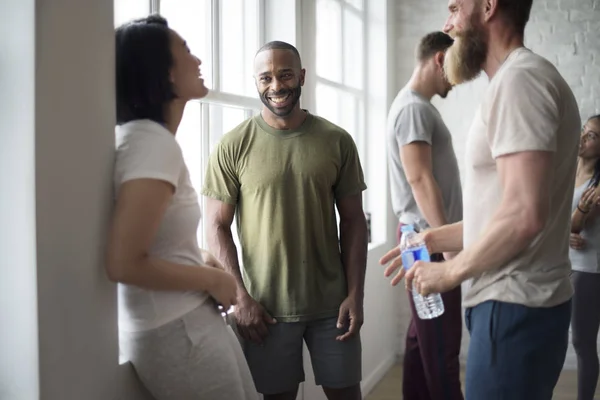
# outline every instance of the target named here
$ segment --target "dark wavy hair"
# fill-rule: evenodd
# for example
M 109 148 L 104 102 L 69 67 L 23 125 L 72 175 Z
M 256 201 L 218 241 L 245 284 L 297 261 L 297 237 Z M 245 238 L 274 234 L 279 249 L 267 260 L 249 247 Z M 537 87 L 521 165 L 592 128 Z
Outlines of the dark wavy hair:
M 592 178 L 591 178 L 589 186 L 597 187 L 600 183 L 600 158 L 599 158 L 596 163 L 594 167 L 594 172 Z M 595 120 L 599 121 L 600 123 L 600 114 L 591 117 L 586 121 L 588 122 Z
M 165 106 L 176 97 L 169 76 L 173 61 L 171 50 L 171 35 L 166 19 L 158 15 L 152 15 L 122 25 L 116 29 L 116 86 L 117 124 L 123 124 L 133 120 L 144 119 L 149 119 L 159 123 L 165 123 Z

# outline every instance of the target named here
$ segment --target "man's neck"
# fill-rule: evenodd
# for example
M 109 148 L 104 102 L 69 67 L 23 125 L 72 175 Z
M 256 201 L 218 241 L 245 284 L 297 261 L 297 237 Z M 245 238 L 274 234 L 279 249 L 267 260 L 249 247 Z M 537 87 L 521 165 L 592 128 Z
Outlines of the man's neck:
M 271 127 L 278 130 L 293 130 L 299 128 L 302 124 L 306 118 L 307 114 L 304 110 L 301 109 L 299 105 L 297 105 L 292 112 L 292 113 L 285 117 L 279 117 L 272 113 L 268 108 L 264 107 L 261 112 L 261 115 L 264 121 Z
M 491 81 L 495 75 L 511 53 L 518 48 L 524 47 L 523 36 L 514 32 L 512 29 L 507 29 L 502 31 L 496 36 L 495 40 L 490 39 L 487 57 L 483 67 L 483 69 Z
M 428 77 L 426 72 L 423 67 L 418 66 L 414 71 L 412 76 L 407 85 L 409 88 L 423 97 L 430 101 L 436 93 L 434 86 L 434 80 L 430 77 Z

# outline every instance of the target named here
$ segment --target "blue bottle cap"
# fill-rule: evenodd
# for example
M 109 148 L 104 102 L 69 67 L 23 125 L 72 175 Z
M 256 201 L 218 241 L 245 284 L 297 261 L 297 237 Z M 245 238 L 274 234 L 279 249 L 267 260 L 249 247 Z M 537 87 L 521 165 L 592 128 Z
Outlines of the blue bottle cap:
M 406 224 L 401 227 L 401 232 L 404 233 L 410 232 L 414 232 L 414 226 L 411 224 Z

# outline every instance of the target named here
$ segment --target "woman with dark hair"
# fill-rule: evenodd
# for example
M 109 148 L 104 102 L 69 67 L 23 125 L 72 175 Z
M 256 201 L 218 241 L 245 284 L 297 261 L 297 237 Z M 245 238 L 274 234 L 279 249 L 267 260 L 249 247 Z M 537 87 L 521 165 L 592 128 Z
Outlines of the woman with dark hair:
M 572 281 L 574 289 L 572 316 L 572 327 L 573 345 L 577 354 L 578 364 L 578 400 L 593 400 L 599 375 L 599 361 L 597 351 L 597 338 L 600 326 L 600 217 L 600 207 L 598 207 L 600 191 L 599 185 L 600 179 L 600 114 L 589 119 L 585 125 L 582 133 L 576 179 L 576 185 L 573 202 L 573 211 L 570 242 L 570 258 L 572 266 Z
M 200 216 L 199 202 L 175 136 L 187 101 L 204 97 L 208 92 L 200 73 L 200 60 L 191 54 L 184 40 L 168 26 L 166 20 L 158 16 L 151 16 L 121 26 L 116 31 L 117 150 L 114 174 L 116 205 L 110 234 L 107 258 L 107 271 L 110 279 L 119 283 L 119 325 L 121 350 L 132 363 L 143 383 L 157 400 L 254 400 L 258 397 L 239 342 L 217 308 L 217 304 L 226 309 L 236 302 L 236 279 L 224 270 L 215 258 L 198 247 L 197 232 Z

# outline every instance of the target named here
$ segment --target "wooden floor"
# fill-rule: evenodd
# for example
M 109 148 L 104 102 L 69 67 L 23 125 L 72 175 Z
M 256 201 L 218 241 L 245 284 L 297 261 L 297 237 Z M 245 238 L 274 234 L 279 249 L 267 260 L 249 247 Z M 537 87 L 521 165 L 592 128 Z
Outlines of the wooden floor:
M 382 381 L 377 385 L 372 393 L 367 396 L 366 400 L 397 400 L 402 399 L 401 383 L 402 381 L 402 365 L 395 365 Z M 554 392 L 553 400 L 576 400 L 576 371 L 564 371 Z M 600 398 L 600 388 L 597 389 L 595 398 Z M 464 383 L 464 374 L 462 380 Z

